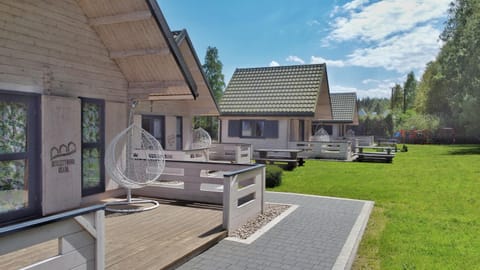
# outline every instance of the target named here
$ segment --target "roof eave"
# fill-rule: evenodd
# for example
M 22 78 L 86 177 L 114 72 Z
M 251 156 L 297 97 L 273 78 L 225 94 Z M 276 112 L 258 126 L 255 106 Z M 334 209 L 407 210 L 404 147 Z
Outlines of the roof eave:
M 186 29 L 182 29 L 180 34 L 177 38 L 178 41 L 177 41 L 180 46 L 181 42 L 186 41 L 199 68 L 201 74 L 210 93 L 210 95 L 215 105 L 217 112 L 220 113 L 220 110 L 208 80 L 203 70 L 203 68 L 195 49 Z
M 246 112 L 242 113 L 234 112 L 222 112 L 221 111 L 220 116 L 256 116 L 263 117 L 261 116 L 278 117 L 291 117 L 289 116 L 298 117 L 300 116 L 305 117 L 314 117 L 314 113 L 308 112 Z
M 179 66 L 182 74 L 195 100 L 199 95 L 198 91 L 197 86 L 194 81 L 193 77 L 188 68 L 182 56 L 168 25 L 164 16 L 156 0 L 145 0 L 152 14 L 167 42 L 166 42 L 175 60 Z
M 322 119 L 318 120 L 319 121 L 326 123 L 354 123 L 354 121 L 352 120 L 320 120 Z

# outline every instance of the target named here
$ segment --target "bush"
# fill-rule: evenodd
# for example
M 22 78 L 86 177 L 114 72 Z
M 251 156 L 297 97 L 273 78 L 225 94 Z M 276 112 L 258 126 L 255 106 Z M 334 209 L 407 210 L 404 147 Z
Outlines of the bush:
M 280 167 L 273 165 L 268 165 L 266 168 L 266 180 L 265 178 L 266 183 L 266 187 L 271 188 L 278 186 L 281 184 L 283 171 Z

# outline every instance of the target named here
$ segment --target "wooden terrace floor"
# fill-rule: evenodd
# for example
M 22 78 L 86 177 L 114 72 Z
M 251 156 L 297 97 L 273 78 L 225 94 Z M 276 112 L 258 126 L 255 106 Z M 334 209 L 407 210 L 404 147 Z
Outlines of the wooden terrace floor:
M 221 228 L 222 222 L 222 213 L 221 206 L 215 206 L 200 204 L 191 204 L 160 200 L 160 207 L 150 211 L 128 214 L 107 213 L 105 221 L 106 241 L 106 269 L 168 269 L 182 263 L 216 243 L 226 236 L 226 232 Z M 57 249 L 57 241 L 50 241 L 27 249 L 14 252 L 0 257 L 0 269 L 18 269 L 39 259 L 44 259 L 56 255 Z

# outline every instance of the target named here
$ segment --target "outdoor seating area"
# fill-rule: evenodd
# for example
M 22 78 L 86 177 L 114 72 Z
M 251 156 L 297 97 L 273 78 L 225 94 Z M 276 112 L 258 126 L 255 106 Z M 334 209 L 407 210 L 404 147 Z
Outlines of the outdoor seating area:
M 248 220 L 264 211 L 264 166 L 184 161 L 166 161 L 165 169 L 159 181 L 140 189 L 132 190 L 133 196 L 153 199 L 161 204 L 156 209 L 132 214 L 107 214 L 105 221 L 105 237 L 102 232 L 103 228 L 104 205 L 93 209 L 83 208 L 55 216 L 39 219 L 44 223 L 52 223 L 47 227 L 24 231 L 31 226 L 38 226 L 39 221 L 33 220 L 24 225 L 2 228 L 0 232 L 0 254 L 10 254 L 0 257 L 0 264 L 7 262 L 14 268 L 22 264 L 33 264 L 37 262 L 25 261 L 25 253 L 31 258 L 38 258 L 48 267 L 52 267 L 67 260 L 74 267 L 82 265 L 89 269 L 91 265 L 105 256 L 105 266 L 109 269 L 123 269 L 142 265 L 141 269 L 161 269 L 172 266 L 209 247 L 232 232 Z M 71 255 L 63 251 L 66 246 L 61 244 L 60 249 L 51 246 L 59 243 L 55 242 L 25 251 L 16 251 L 29 246 L 56 239 L 70 239 L 72 234 L 73 241 L 80 241 L 79 246 L 75 246 L 76 242 L 68 245 L 79 251 Z M 96 256 L 90 248 L 89 256 L 78 258 L 78 252 L 83 254 L 85 247 L 96 246 L 99 252 Z M 95 228 L 101 233 L 94 241 L 85 242 L 84 236 L 89 234 L 97 236 Z M 76 216 L 100 210 L 91 220 Z M 45 250 L 50 251 L 50 258 L 41 257 Z M 62 220 L 69 217 L 73 218 L 66 226 Z M 128 207 L 134 208 L 142 205 L 132 203 Z M 109 198 L 97 204 L 116 200 Z M 18 232 L 17 236 L 11 236 L 11 232 Z M 102 256 L 102 246 L 106 251 Z M 44 233 L 52 230 L 52 234 Z M 97 265 L 95 269 L 103 269 Z
M 289 169 L 293 169 L 299 166 L 303 166 L 304 162 L 303 157 L 299 157 L 299 154 L 304 150 L 298 149 L 270 149 L 263 148 L 259 149 L 255 149 L 254 152 L 258 153 L 258 157 L 255 158 L 256 163 L 265 164 L 286 163 Z
M 397 147 L 398 140 L 396 139 L 385 139 L 379 138 L 381 139 L 377 139 L 377 145 L 380 146 L 389 147 L 393 148 L 393 150 L 394 152 L 398 152 L 398 145 Z
M 354 148 L 351 141 L 343 140 L 341 141 L 312 142 L 290 142 L 288 146 L 292 149 L 299 149 L 303 150 L 300 155 L 304 158 L 322 159 L 339 160 L 352 161 L 355 157 Z
M 357 153 L 357 157 L 356 161 L 362 162 L 363 161 L 378 161 L 383 162 L 392 163 L 393 159 L 395 156 L 395 149 L 391 147 L 387 146 L 368 146 L 366 147 L 362 146 L 358 146 L 357 148 L 358 152 Z

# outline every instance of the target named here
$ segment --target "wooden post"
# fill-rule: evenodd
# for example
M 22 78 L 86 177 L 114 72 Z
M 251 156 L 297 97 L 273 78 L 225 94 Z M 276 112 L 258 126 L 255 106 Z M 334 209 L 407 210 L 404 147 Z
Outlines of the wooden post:
M 231 177 L 224 177 L 223 198 L 223 228 L 227 230 L 227 233 L 229 233 L 230 222 L 232 213 L 231 204 L 231 199 L 232 201 L 231 194 L 231 185 L 233 181 L 233 176 L 229 176 Z
M 240 163 L 241 162 L 242 146 L 238 144 L 234 146 L 235 151 L 234 155 L 235 153 L 235 161 L 236 163 Z
M 100 210 L 95 213 L 95 217 L 96 239 L 96 250 L 95 263 L 95 267 L 97 270 L 101 270 L 105 268 L 105 226 L 104 222 L 105 212 L 104 210 Z
M 261 194 L 261 212 L 263 215 L 265 208 L 265 184 L 266 170 L 266 166 L 262 167 L 260 186 Z

